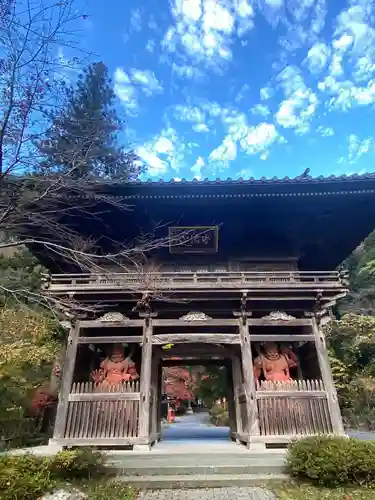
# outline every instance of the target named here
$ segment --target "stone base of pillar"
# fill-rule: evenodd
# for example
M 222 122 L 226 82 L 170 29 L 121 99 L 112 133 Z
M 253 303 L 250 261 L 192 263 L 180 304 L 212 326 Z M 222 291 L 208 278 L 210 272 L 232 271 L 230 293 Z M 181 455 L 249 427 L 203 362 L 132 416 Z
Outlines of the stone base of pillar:
M 147 444 L 138 444 L 133 446 L 133 451 L 138 452 L 147 452 L 151 451 L 151 445 Z
M 247 449 L 248 447 L 249 451 L 253 451 L 257 452 L 257 451 L 261 452 L 262 451 L 266 451 L 266 447 L 265 443 L 257 442 L 251 442 L 251 440 L 247 445 Z

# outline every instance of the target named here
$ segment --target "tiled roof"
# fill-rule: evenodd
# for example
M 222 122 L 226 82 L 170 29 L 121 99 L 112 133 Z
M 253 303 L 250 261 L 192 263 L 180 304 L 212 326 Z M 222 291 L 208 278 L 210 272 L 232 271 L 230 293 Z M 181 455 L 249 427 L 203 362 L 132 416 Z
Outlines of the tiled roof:
M 308 175 L 302 175 L 292 178 L 286 176 L 282 178 L 274 177 L 270 178 L 262 177 L 258 179 L 252 177 L 248 179 L 241 178 L 235 179 L 230 178 L 224 179 L 219 179 L 211 180 L 207 178 L 202 180 L 192 179 L 194 180 L 189 180 L 183 179 L 179 181 L 172 179 L 168 181 L 161 179 L 156 181 L 151 179 L 144 181 L 139 180 L 133 181 L 128 184 L 137 185 L 149 185 L 158 186 L 163 185 L 167 186 L 174 185 L 216 185 L 231 184 L 235 185 L 242 184 L 248 185 L 251 184 L 255 185 L 264 184 L 271 184 L 320 183 L 340 182 L 345 181 L 371 180 L 375 180 L 375 173 L 367 173 L 363 174 L 359 174 L 335 176 L 333 175 L 326 177 L 322 176 L 316 177 L 312 177 Z

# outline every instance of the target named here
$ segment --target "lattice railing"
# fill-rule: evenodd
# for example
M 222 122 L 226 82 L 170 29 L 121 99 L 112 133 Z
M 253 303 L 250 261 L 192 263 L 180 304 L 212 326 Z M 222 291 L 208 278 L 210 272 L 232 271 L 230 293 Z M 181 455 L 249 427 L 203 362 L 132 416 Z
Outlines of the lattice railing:
M 68 414 L 64 438 L 77 439 L 91 441 L 109 439 L 134 438 L 138 436 L 138 427 L 140 396 L 139 381 L 114 385 L 96 385 L 90 382 L 73 384 L 69 399 Z
M 309 272 L 287 271 L 261 272 L 232 272 L 228 271 L 216 272 L 201 272 L 165 272 L 143 273 L 112 273 L 90 274 L 52 274 L 46 281 L 46 287 L 51 291 L 79 290 L 92 289 L 124 288 L 131 289 L 141 286 L 151 289 L 159 288 L 164 289 L 219 287 L 239 287 L 250 284 L 262 287 L 282 285 L 287 283 L 294 287 L 322 287 L 326 286 L 333 287 L 346 287 L 341 275 L 337 272 Z

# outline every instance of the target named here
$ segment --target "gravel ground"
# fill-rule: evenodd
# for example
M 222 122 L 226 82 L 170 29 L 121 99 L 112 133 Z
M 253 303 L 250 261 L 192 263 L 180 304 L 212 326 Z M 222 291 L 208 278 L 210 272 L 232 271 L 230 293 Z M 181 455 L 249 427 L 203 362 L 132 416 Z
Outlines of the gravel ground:
M 188 489 L 184 490 L 180 489 L 156 490 L 150 490 L 140 493 L 137 500 L 277 500 L 273 493 L 261 488 L 255 487 L 230 487 L 228 488 L 198 489 Z

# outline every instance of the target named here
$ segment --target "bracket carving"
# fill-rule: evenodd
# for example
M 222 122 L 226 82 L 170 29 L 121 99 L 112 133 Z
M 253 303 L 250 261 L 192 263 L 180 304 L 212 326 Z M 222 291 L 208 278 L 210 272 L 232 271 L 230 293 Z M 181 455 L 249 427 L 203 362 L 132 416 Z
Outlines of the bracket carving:
M 183 321 L 204 321 L 211 320 L 212 318 L 204 313 L 199 311 L 195 312 L 192 311 L 180 317 L 179 319 Z
M 262 318 L 262 319 L 270 321 L 283 321 L 287 322 L 296 319 L 293 315 L 289 315 L 285 312 L 281 311 L 272 311 L 271 313 L 263 317 Z
M 108 312 L 99 318 L 99 321 L 105 323 L 117 323 L 125 321 L 127 321 L 129 318 L 118 312 Z

